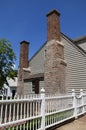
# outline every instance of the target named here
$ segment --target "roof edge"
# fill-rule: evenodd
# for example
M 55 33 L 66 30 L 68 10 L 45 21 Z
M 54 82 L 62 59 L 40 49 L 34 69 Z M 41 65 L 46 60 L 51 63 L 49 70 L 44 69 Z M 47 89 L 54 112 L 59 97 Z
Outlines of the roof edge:
M 73 46 L 76 46 L 82 53 L 86 54 L 86 50 L 85 52 L 81 47 L 74 43 L 76 42 L 61 32 L 59 33 L 65 37 L 75 45 Z M 34 53 L 34 54 L 30 59 L 28 62 L 30 62 L 39 52 L 42 48 L 46 45 L 47 41 Z M 86 36 L 85 36 L 81 38 L 86 38 Z
M 72 41 L 75 43 L 79 42 L 85 40 L 86 40 L 86 36 L 82 36 L 79 38 L 77 38 Z
M 40 50 L 46 45 L 47 41 L 36 51 L 30 59 L 29 62 L 36 56 L 34 55 L 37 55 Z
M 69 41 L 71 41 L 72 44 L 84 55 L 86 55 L 86 51 L 84 50 L 79 46 L 77 45 L 79 44 L 75 44 L 74 40 L 73 40 L 61 32 L 62 36 L 66 37 Z

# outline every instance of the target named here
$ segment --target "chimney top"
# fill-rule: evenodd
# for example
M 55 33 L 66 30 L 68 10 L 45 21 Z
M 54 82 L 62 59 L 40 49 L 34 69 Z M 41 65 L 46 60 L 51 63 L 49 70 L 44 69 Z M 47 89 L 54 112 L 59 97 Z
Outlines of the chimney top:
M 19 67 L 22 68 L 28 68 L 29 64 L 28 63 L 28 54 L 29 42 L 25 41 L 21 41 L 20 44 L 20 60 Z
M 47 17 L 47 39 L 48 41 L 51 40 L 55 39 L 56 40 L 60 41 L 60 13 L 56 10 L 55 9 L 51 11 L 46 15 Z
M 50 12 L 48 12 L 46 16 L 48 17 L 50 15 L 54 13 L 56 13 L 59 17 L 60 15 L 60 13 L 56 10 L 55 9 L 51 10 Z
M 28 42 L 24 40 L 20 42 L 20 44 L 24 43 L 29 44 L 29 42 Z

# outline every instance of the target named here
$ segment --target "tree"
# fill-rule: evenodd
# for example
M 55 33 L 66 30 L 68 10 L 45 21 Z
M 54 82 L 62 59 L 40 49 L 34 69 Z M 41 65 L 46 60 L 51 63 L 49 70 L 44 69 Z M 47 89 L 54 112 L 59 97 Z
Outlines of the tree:
M 14 70 L 14 77 L 17 77 L 18 73 L 18 70 Z
M 15 52 L 14 54 L 11 44 L 8 40 L 4 39 L 1 39 L 0 42 L 0 90 L 2 88 L 4 84 L 7 84 L 8 86 L 7 77 L 14 79 L 15 75 L 14 65 L 14 61 L 16 60 Z

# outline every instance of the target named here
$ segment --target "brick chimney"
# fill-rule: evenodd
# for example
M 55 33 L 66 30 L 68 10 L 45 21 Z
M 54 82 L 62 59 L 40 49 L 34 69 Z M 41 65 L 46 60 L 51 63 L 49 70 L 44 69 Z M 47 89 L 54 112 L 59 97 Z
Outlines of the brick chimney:
M 60 18 L 60 13 L 58 11 L 54 10 L 53 10 L 46 15 L 47 17 L 47 37 L 48 41 L 51 40 L 55 39 L 59 41 L 60 41 L 60 20 L 59 16 Z
M 51 11 L 51 12 L 47 14 L 47 32 L 48 32 L 46 48 L 45 48 L 46 50 L 45 57 L 44 74 L 45 88 L 45 92 L 49 94 L 53 94 L 57 93 L 59 94 L 64 93 L 66 92 L 65 85 L 66 69 L 66 65 L 67 65 L 64 59 L 64 46 L 61 42 L 60 33 L 60 21 L 59 19 L 60 13 L 55 10 Z
M 20 59 L 19 68 L 28 68 L 29 65 L 28 60 L 28 52 L 29 42 L 25 41 L 21 41 L 23 42 L 20 42 Z
M 23 81 L 24 79 L 24 72 L 23 68 L 28 68 L 29 67 L 28 58 L 28 54 L 29 42 L 25 41 L 21 41 L 23 42 L 20 42 L 20 59 L 19 63 L 18 76 L 18 84 L 17 91 L 18 95 L 23 95 L 24 91 L 23 93 L 24 89 Z

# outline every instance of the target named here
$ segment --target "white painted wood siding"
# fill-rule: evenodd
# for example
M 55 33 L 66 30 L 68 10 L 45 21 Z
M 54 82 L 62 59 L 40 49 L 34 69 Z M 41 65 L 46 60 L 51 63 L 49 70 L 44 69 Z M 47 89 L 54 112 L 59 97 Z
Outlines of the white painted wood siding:
M 78 44 L 78 46 L 79 46 L 84 50 L 86 51 L 86 42 Z
M 33 74 L 44 73 L 44 57 L 45 45 L 44 47 L 40 49 L 36 55 L 31 59 L 29 65 L 31 70 L 31 74 Z
M 66 86 L 69 93 L 73 90 L 71 89 L 75 89 L 77 93 L 81 90 L 79 89 L 82 89 L 86 91 L 86 55 L 80 52 L 80 51 L 72 42 L 68 40 L 64 37 L 62 37 L 62 41 L 64 44 L 64 57 L 67 62 L 67 71 L 66 82 Z
M 75 89 L 77 93 L 81 90 L 79 89 L 82 89 L 86 91 L 86 56 L 83 52 L 79 52 L 81 51 L 68 39 L 63 35 L 61 36 L 61 40 L 64 45 L 64 57 L 67 62 L 67 70 L 66 81 L 66 85 L 68 93 L 69 93 L 73 90 L 71 89 Z M 32 74 L 43 73 L 44 73 L 44 54 L 45 46 L 42 47 L 44 48 L 41 48 L 39 52 L 34 56 L 30 62 L 30 66 Z M 43 84 L 44 86 L 44 83 Z

